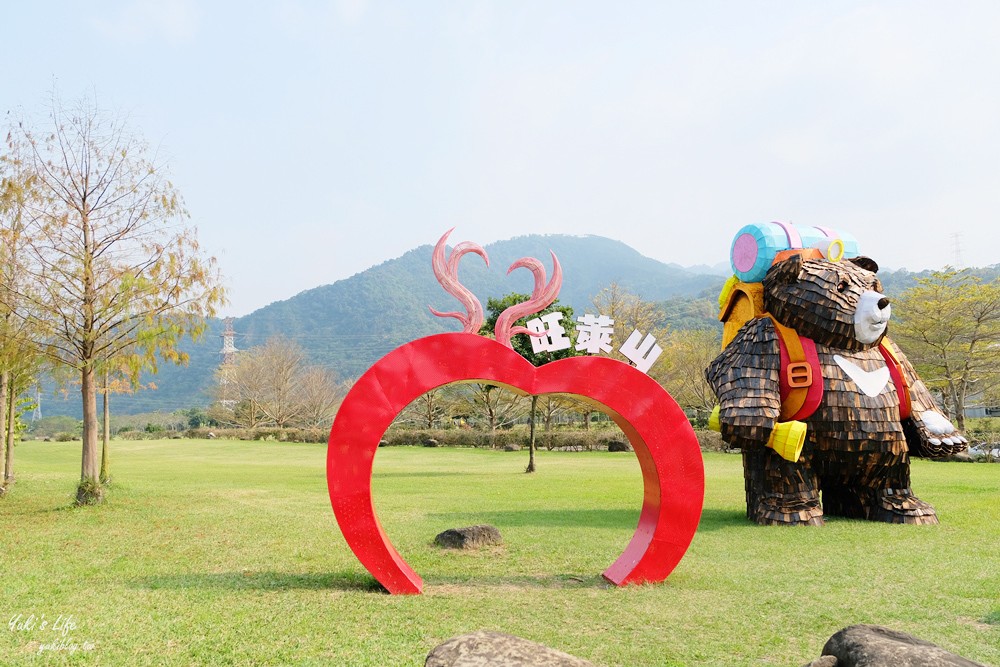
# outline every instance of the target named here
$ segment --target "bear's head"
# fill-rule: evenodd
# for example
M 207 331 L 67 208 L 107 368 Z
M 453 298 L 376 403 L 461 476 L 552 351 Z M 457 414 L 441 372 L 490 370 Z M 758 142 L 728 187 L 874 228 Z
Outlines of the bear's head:
M 770 268 L 763 281 L 765 308 L 778 322 L 819 343 L 834 348 L 853 350 L 867 349 L 878 345 L 885 334 L 891 310 L 876 274 L 878 267 L 874 261 L 866 257 L 858 257 L 837 262 L 820 259 L 803 259 L 801 255 L 794 255 Z

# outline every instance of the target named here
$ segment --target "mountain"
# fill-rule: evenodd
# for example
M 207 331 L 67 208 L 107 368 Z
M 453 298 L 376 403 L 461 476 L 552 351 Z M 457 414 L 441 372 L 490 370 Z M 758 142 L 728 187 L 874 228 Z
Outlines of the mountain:
M 405 342 L 434 333 L 458 330 L 457 320 L 432 316 L 427 306 L 443 311 L 461 309 L 457 302 L 439 286 L 431 269 L 432 246 L 426 245 L 337 283 L 311 289 L 284 301 L 274 303 L 236 321 L 237 347 L 257 346 L 276 334 L 291 338 L 307 349 L 316 362 L 332 366 L 343 376 L 358 376 L 381 356 Z M 490 268 L 476 255 L 465 256 L 459 270 L 460 281 L 477 295 L 484 307 L 489 297 L 501 297 L 511 292 L 531 293 L 533 277 L 527 269 L 518 269 L 506 276 L 507 267 L 522 256 L 539 258 L 551 276 L 551 250 L 559 259 L 564 273 L 560 302 L 571 306 L 579 315 L 589 308 L 592 297 L 613 281 L 652 302 L 700 293 L 723 283 L 719 276 L 695 274 L 643 256 L 623 243 L 596 236 L 525 236 L 486 245 Z
M 425 245 L 336 283 L 317 287 L 269 305 L 234 321 L 237 348 L 244 349 L 265 343 L 270 336 L 282 335 L 300 344 L 314 363 L 330 366 L 343 378 L 357 377 L 383 355 L 402 344 L 429 334 L 459 330 L 457 320 L 432 316 L 427 306 L 443 311 L 459 310 L 461 306 L 438 285 L 431 268 L 431 246 Z M 530 235 L 485 245 L 490 261 L 490 269 L 475 255 L 467 255 L 460 264 L 459 279 L 486 305 L 488 297 L 501 297 L 512 292 L 530 293 L 534 278 L 527 269 L 518 269 L 507 275 L 507 268 L 520 257 L 536 257 L 551 275 L 550 250 L 558 256 L 564 272 L 560 302 L 571 306 L 577 315 L 595 311 L 590 299 L 613 282 L 649 301 L 664 302 L 670 324 L 677 328 L 697 328 L 715 325 L 715 299 L 727 275 L 723 266 L 701 267 L 697 271 L 653 260 L 621 242 L 597 236 Z M 213 319 L 200 342 L 186 342 L 181 348 L 190 355 L 190 363 L 183 368 L 163 363 L 158 374 L 150 378 L 158 388 L 112 398 L 113 411 L 120 414 L 174 410 L 208 404 L 213 373 L 220 360 L 222 322 Z M 79 393 L 71 391 L 67 399 L 42 395 L 42 413 L 80 415 Z M 928 272 L 899 271 L 879 273 L 889 296 L 904 290 Z M 997 267 L 981 271 L 987 279 L 995 277 Z
M 263 344 L 271 336 L 282 335 L 300 344 L 314 363 L 331 366 L 341 377 L 356 377 L 387 352 L 404 343 L 426 335 L 460 329 L 457 320 L 432 316 L 428 305 L 442 312 L 462 309 L 436 282 L 431 266 L 432 245 L 425 245 L 343 280 L 301 292 L 291 298 L 271 304 L 234 321 L 237 348 L 244 349 Z M 518 269 L 507 275 L 508 266 L 521 257 L 536 257 L 552 275 L 551 251 L 558 257 L 564 273 L 560 302 L 572 306 L 577 315 L 594 310 L 590 299 L 613 281 L 650 302 L 709 294 L 714 298 L 724 279 L 709 269 L 704 274 L 650 259 L 623 243 L 598 236 L 528 235 L 485 245 L 490 261 L 489 269 L 477 255 L 465 256 L 459 268 L 460 281 L 477 295 L 484 307 L 489 297 L 501 297 L 511 292 L 530 293 L 534 278 L 527 269 Z M 120 414 L 174 410 L 207 404 L 214 371 L 220 360 L 222 322 L 214 319 L 199 342 L 186 341 L 181 348 L 191 356 L 188 366 L 161 365 L 159 373 L 144 380 L 153 382 L 158 389 L 111 397 L 113 411 Z M 42 398 L 42 415 L 67 414 L 79 416 L 79 394 L 71 390 L 66 398 L 46 393 Z

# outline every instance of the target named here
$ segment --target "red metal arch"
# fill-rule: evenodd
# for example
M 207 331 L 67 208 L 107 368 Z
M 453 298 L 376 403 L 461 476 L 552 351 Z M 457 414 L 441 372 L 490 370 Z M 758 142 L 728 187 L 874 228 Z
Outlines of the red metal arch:
M 576 357 L 552 362 L 536 368 L 512 350 L 492 340 L 470 333 L 432 335 L 401 346 L 384 357 L 359 379 L 343 402 L 332 428 L 328 445 L 327 476 L 330 498 L 338 524 L 350 548 L 365 567 L 391 594 L 420 594 L 423 582 L 390 543 L 376 516 L 371 495 L 372 468 L 379 441 L 395 417 L 413 400 L 434 388 L 457 382 L 479 381 L 502 385 L 529 394 L 571 394 L 599 403 L 627 435 L 640 462 L 644 483 L 644 500 L 636 532 L 621 556 L 602 575 L 616 585 L 663 581 L 683 557 L 697 529 L 704 497 L 704 470 L 699 445 L 690 424 L 677 404 L 658 383 L 629 365 L 606 357 Z

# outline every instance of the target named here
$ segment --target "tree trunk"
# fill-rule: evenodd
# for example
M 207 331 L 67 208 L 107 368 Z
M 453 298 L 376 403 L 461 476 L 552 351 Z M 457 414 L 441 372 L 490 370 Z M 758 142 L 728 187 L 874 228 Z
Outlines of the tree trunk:
M 81 471 L 81 479 L 78 487 L 76 501 L 77 505 L 98 504 L 103 498 L 103 491 L 100 481 L 100 461 L 98 457 L 98 436 L 95 380 L 93 366 L 86 366 L 81 373 L 81 388 L 83 411 L 83 437 Z
M 958 393 L 955 379 L 948 377 L 948 389 L 947 396 L 942 392 L 943 403 L 942 407 L 947 415 L 951 419 L 957 419 L 957 410 L 959 402 L 958 397 Z
M 0 406 L 6 406 L 7 402 L 7 396 L 9 389 L 9 382 L 10 376 L 9 371 L 4 370 L 0 375 Z M 0 434 L 6 434 L 6 408 L 0 411 Z M 5 451 L 6 438 L 0 438 L 0 454 L 2 459 L 6 460 Z M 5 492 L 5 484 L 0 483 L 0 496 Z
M 17 393 L 12 387 L 8 387 L 8 391 L 6 411 L 7 415 L 6 432 L 6 450 L 4 468 L 4 487 L 8 486 L 14 483 L 15 479 L 13 468 L 14 447 L 16 430 L 16 401 Z
M 537 398 L 534 394 L 531 398 L 531 404 L 529 418 L 529 462 L 525 472 L 530 473 L 535 472 L 535 421 Z
M 544 430 L 547 450 L 551 451 L 553 445 L 552 438 L 552 424 L 554 416 L 552 409 L 552 399 L 550 396 L 547 400 L 549 401 L 547 410 L 544 414 Z
M 100 471 L 100 475 L 99 479 L 102 485 L 110 483 L 109 460 L 110 419 L 109 396 L 109 388 L 108 375 L 106 371 L 104 379 L 103 404 L 103 422 L 102 447 Z
M 966 379 L 963 378 L 958 388 L 956 404 L 956 415 L 955 424 L 960 431 L 965 431 L 965 406 L 968 393 L 969 384 Z

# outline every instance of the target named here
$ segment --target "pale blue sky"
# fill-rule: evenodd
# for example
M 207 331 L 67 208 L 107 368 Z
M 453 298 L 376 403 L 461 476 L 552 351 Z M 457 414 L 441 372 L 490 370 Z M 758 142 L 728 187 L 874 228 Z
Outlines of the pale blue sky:
M 96 93 L 100 105 L 129 113 L 132 123 L 167 159 L 172 179 L 182 191 L 205 248 L 219 259 L 231 292 L 230 314 L 241 315 L 309 288 L 336 281 L 437 238 L 454 225 L 453 240 L 492 241 L 530 233 L 600 234 L 626 242 L 652 258 L 686 265 L 724 261 L 735 230 L 747 223 L 778 219 L 843 228 L 857 235 L 862 249 L 886 267 L 935 268 L 948 264 L 986 265 L 1000 262 L 1000 4 L 994 0 L 942 2 L 707 2 L 345 1 L 201 2 L 193 0 L 96 1 L 92 2 L 18 2 L 4 9 L 0 111 L 42 112 L 54 83 L 65 100 Z

